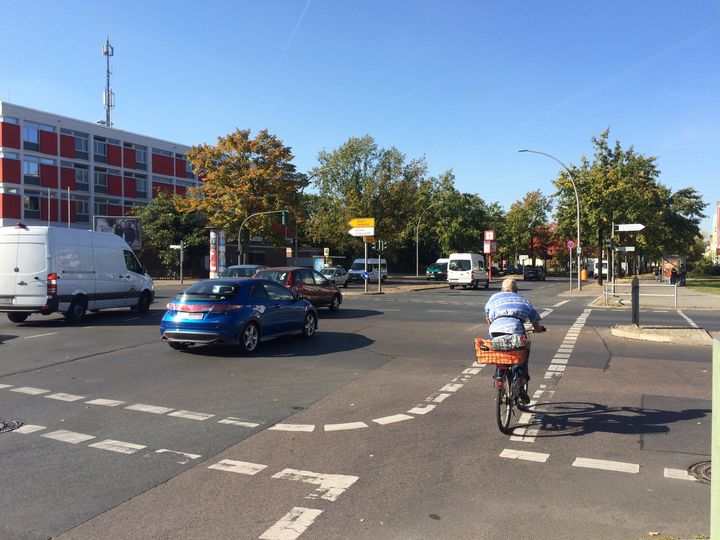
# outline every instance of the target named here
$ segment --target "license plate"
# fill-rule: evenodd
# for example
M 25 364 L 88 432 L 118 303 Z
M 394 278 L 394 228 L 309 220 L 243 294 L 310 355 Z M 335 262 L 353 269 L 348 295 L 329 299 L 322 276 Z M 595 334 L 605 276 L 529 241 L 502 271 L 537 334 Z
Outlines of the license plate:
M 179 319 L 195 320 L 199 320 L 203 318 L 203 313 L 195 312 L 178 312 L 176 318 Z

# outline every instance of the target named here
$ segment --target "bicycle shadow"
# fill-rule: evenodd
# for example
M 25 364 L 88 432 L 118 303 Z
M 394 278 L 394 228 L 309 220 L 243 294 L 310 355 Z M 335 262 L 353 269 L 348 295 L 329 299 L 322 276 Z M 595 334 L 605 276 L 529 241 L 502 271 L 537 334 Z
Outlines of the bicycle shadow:
M 671 431 L 667 424 L 710 417 L 711 409 L 687 409 L 679 411 L 656 409 L 646 409 L 638 407 L 609 407 L 598 403 L 575 402 L 547 403 L 541 402 L 528 407 L 527 411 L 533 414 L 533 419 L 528 423 L 517 427 L 541 428 L 535 437 L 568 437 L 585 435 L 598 432 L 625 435 L 661 434 Z

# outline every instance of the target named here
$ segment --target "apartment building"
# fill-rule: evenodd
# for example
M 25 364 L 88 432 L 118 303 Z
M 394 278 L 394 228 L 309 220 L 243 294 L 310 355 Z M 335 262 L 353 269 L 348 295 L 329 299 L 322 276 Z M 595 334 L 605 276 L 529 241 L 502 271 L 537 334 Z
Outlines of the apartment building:
M 189 146 L 120 130 L 97 123 L 83 121 L 0 101 L 0 226 L 11 226 L 20 221 L 28 225 L 50 225 L 92 228 L 94 216 L 125 216 L 133 207 L 146 204 L 159 192 L 185 194 L 187 188 L 199 184 L 186 157 Z

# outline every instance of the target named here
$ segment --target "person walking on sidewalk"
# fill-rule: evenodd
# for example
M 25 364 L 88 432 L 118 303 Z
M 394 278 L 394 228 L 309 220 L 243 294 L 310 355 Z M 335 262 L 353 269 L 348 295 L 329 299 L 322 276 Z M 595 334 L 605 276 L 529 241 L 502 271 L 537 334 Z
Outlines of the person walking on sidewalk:
M 535 332 L 543 332 L 547 329 L 540 324 L 541 318 L 529 300 L 517 293 L 517 282 L 512 278 L 507 278 L 502 283 L 500 292 L 491 296 L 485 306 L 486 321 L 490 324 L 489 331 L 492 338 L 504 335 L 526 335 L 524 323 L 531 323 Z M 520 399 L 525 404 L 529 403 L 530 399 L 526 391 L 526 382 L 530 379 L 527 361 L 523 364 L 513 366 L 513 379 L 521 390 Z M 498 374 L 496 368 L 495 378 Z

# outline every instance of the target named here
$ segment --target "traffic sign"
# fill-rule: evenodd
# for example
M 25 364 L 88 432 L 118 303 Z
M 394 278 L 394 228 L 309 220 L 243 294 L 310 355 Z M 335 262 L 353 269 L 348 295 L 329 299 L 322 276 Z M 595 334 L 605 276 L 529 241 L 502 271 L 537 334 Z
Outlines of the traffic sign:
M 330 254 L 330 248 L 325 247 L 323 251 L 325 257 L 328 257 Z
M 374 226 L 368 226 L 362 227 L 356 226 L 347 231 L 350 235 L 358 237 L 363 236 L 374 236 Z
M 575 246 L 575 244 L 573 240 L 569 240 L 567 243 L 568 250 L 569 249 L 573 249 Z
M 361 276 L 365 281 L 369 280 L 369 273 L 367 271 L 363 271 L 362 273 L 361 271 Z
M 178 250 L 183 248 L 183 246 L 181 245 L 169 245 L 170 250 L 171 249 L 175 249 Z
M 616 249 L 617 252 L 634 252 L 635 250 L 635 246 L 618 246 Z
M 493 230 L 485 230 L 484 233 L 484 241 L 494 241 L 495 239 L 495 231 Z
M 483 253 L 485 254 L 489 254 L 497 252 L 497 243 L 493 241 L 484 241 L 483 246 Z
M 375 226 L 375 218 L 352 218 L 348 223 L 349 226 L 353 228 L 364 227 L 371 227 L 371 228 Z
M 371 244 L 375 242 L 375 237 L 373 236 L 363 236 L 363 242 L 369 244 Z
M 638 223 L 633 223 L 631 224 L 619 224 L 615 227 L 617 227 L 617 232 L 635 232 L 643 230 L 645 227 L 645 225 Z

